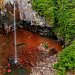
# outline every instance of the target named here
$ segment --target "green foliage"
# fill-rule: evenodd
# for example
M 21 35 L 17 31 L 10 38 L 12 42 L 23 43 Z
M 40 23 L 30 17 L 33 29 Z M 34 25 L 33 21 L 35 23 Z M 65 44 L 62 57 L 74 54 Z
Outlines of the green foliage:
M 58 26 L 56 28 L 56 32 L 59 37 L 64 38 L 66 43 L 68 43 L 74 39 L 75 35 L 75 0 L 60 0 L 62 1 L 58 0 L 57 0 L 58 8 L 57 14 L 58 22 Z
M 54 21 L 54 12 L 53 14 L 54 10 L 53 12 L 54 7 L 53 2 L 52 0 L 32 0 L 32 4 L 34 9 L 37 11 L 38 11 L 38 12 L 42 17 L 42 15 L 47 18 L 45 19 L 48 20 L 50 25 L 53 25 Z
M 53 26 L 53 30 L 57 35 L 58 37 L 64 39 L 67 44 L 73 40 L 75 39 L 75 0 L 32 0 L 33 9 L 34 9 L 39 12 L 37 13 L 42 16 L 44 16 L 51 26 Z M 72 44 L 66 48 L 60 53 L 58 57 L 58 61 L 57 64 L 54 65 L 55 69 L 59 70 L 58 71 L 58 75 L 65 75 L 66 71 L 70 70 L 75 69 L 75 41 L 73 42 L 72 43 Z M 4 23 L 9 21 L 10 17 L 9 19 L 8 16 L 11 15 L 7 12 L 9 14 L 3 15 L 0 14 L 0 23 Z M 43 46 L 46 48 L 48 48 L 48 44 L 47 43 Z M 22 45 L 23 44 L 19 44 L 18 46 Z
M 44 16 L 51 26 L 53 26 L 53 33 L 54 31 L 56 35 L 57 34 L 58 37 L 64 39 L 66 44 L 67 44 L 72 41 L 75 37 L 75 0 L 32 0 L 32 4 L 34 9 L 37 11 L 38 11 L 39 14 Z
M 43 44 L 44 48 L 46 48 L 47 50 L 48 46 L 48 43 L 47 42 Z
M 74 70 L 75 68 L 75 40 L 71 45 L 66 48 L 60 53 L 58 57 L 58 61 L 57 64 L 54 65 L 54 68 L 57 69 L 60 74 L 60 75 L 64 75 L 61 73 L 65 73 L 63 72 L 70 70 Z

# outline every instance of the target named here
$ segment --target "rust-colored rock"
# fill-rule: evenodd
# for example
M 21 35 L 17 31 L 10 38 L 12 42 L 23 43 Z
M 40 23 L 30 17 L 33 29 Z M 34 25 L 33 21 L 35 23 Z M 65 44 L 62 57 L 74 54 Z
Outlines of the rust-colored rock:
M 16 41 L 17 39 L 17 45 L 18 59 L 19 63 L 20 63 L 24 66 L 34 66 L 32 65 L 36 64 L 36 62 L 38 59 L 38 54 L 39 48 L 37 48 L 41 45 L 40 44 L 48 43 L 48 48 L 53 48 L 57 51 L 55 52 L 58 52 L 62 50 L 62 47 L 58 42 L 54 41 L 51 39 L 39 36 L 38 34 L 35 34 L 31 32 L 27 31 L 23 29 L 18 29 L 17 32 L 17 36 Z M 0 35 L 0 55 L 1 53 L 0 58 L 0 64 L 3 64 L 5 66 L 8 62 L 8 58 L 11 58 L 11 56 L 14 56 L 14 51 L 15 53 L 14 48 L 14 36 L 12 31 L 9 36 L 6 37 L 5 35 Z

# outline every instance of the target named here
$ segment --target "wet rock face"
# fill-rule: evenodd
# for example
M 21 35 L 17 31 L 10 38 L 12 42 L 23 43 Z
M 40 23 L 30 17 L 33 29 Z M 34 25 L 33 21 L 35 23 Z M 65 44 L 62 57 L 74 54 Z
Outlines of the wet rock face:
M 13 24 L 13 18 L 8 11 L 4 10 L 2 11 L 0 11 L 0 33 L 9 33 L 11 31 Z M 12 17 L 12 18 L 11 19 L 11 17 Z
M 46 21 L 44 17 L 37 15 L 37 12 L 33 10 L 31 2 L 31 0 L 18 0 L 17 2 L 19 7 L 20 17 L 21 20 L 27 21 L 31 21 L 31 24 L 34 25 L 47 26 L 49 26 Z
M 51 28 L 46 26 L 47 25 L 42 23 L 44 22 L 40 17 L 38 18 L 37 18 L 35 14 L 36 14 L 32 9 L 31 3 L 30 0 L 19 0 L 18 4 L 16 2 L 16 8 L 17 6 L 16 11 L 18 10 L 18 6 L 19 4 L 20 18 L 20 19 L 18 17 L 19 17 L 18 13 L 19 15 L 19 12 L 16 12 L 16 17 L 17 27 L 21 28 L 25 28 L 25 29 L 30 31 L 34 33 L 37 33 L 42 36 L 48 37 L 53 39 L 57 39 L 57 38 L 54 33 L 53 33 Z M 0 22 L 1 23 L 0 32 L 2 29 L 2 34 L 3 32 L 8 33 L 12 30 L 13 30 L 13 5 L 11 3 L 7 3 L 5 6 L 6 10 L 7 10 L 2 17 L 2 21 L 1 19 L 2 22 Z M 37 23 L 36 22 L 38 22 L 38 26 Z M 22 21 L 20 20 L 21 19 L 22 19 Z M 32 23 L 33 21 L 33 25 Z M 40 18 L 40 20 L 39 19 Z
M 19 21 L 19 25 L 16 25 L 20 28 L 23 28 L 34 33 L 36 33 L 42 36 L 50 38 L 57 40 L 58 39 L 56 35 L 52 32 L 52 28 L 46 26 L 42 27 L 40 25 L 36 26 L 37 25 L 31 25 L 31 21 L 26 21 L 22 20 L 24 21 Z
M 5 2 L 4 9 L 2 10 L 0 10 L 0 33 L 4 33 L 5 34 L 11 32 L 13 29 L 13 22 L 14 18 L 13 11 L 14 9 L 13 4 L 11 4 L 8 0 L 5 0 L 4 4 Z M 20 20 L 19 19 L 19 15 L 18 8 L 17 7 L 15 13 L 16 12 L 15 16 L 16 14 L 16 21 Z M 18 6 L 16 2 L 16 7 Z
M 34 33 L 37 33 L 42 36 L 48 37 L 53 39 L 57 39 L 56 35 L 53 34 L 55 33 L 53 33 L 51 28 L 46 26 L 43 26 L 43 27 L 39 25 L 31 25 L 31 21 L 29 20 L 26 21 L 22 20 L 18 20 L 20 21 L 16 21 L 17 27 L 22 28 L 23 28 L 30 31 Z M 5 15 L 0 15 L 1 19 L 0 17 L 1 20 L 0 21 L 1 24 L 0 25 L 0 33 L 8 33 L 12 31 L 13 29 L 13 18 L 9 12 L 7 11 L 3 14 Z
M 34 25 L 46 26 L 47 24 L 44 17 L 42 16 L 37 15 L 37 12 L 33 10 L 31 2 L 31 0 L 16 0 L 16 19 L 20 19 L 26 21 L 31 21 L 31 24 Z M 12 15 L 13 15 L 13 9 L 14 11 L 13 4 L 14 3 L 13 0 L 6 0 L 4 1 L 5 7 L 7 10 L 8 12 L 9 10 Z M 49 25 L 48 24 L 48 26 L 49 26 Z
M 7 2 L 5 5 L 5 9 L 9 12 L 12 17 L 14 17 L 14 9 L 13 2 Z M 16 1 L 16 8 L 15 12 L 16 20 L 20 20 L 20 15 L 18 7 L 18 3 Z
M 30 2 L 29 1 L 31 0 L 19 0 L 18 2 L 17 0 L 19 7 L 20 15 L 20 19 L 23 20 L 28 20 L 32 21 L 33 20 L 33 16 L 32 9 Z

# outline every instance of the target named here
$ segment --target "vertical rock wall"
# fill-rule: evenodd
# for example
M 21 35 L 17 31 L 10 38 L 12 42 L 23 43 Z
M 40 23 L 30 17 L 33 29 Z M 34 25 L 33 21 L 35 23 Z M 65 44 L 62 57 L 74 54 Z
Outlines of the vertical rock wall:
M 35 25 L 46 26 L 51 26 L 49 25 L 48 25 L 46 21 L 45 22 L 45 18 L 35 14 L 37 14 L 37 12 L 32 9 L 32 7 L 31 0 L 15 0 L 16 1 L 17 1 L 20 15 L 20 19 L 23 20 L 27 21 L 31 21 L 31 25 Z M 5 4 L 7 2 L 11 2 L 9 3 L 13 4 L 14 0 L 5 0 Z
M 32 8 L 31 0 L 17 0 L 19 6 L 20 16 L 21 20 L 31 21 L 32 26 L 33 25 L 37 25 L 46 26 L 47 25 L 48 26 L 45 20 L 46 19 L 39 16 L 40 15 L 36 16 L 37 12 L 35 12 Z
M 33 21 L 34 18 L 33 13 L 32 7 L 30 1 L 31 0 L 17 0 L 18 2 L 20 13 L 20 17 L 22 20 L 26 20 Z

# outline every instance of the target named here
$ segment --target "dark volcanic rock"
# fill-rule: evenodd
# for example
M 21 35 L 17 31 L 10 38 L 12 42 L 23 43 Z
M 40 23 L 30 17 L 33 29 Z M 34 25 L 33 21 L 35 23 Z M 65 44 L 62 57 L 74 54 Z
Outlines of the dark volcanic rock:
M 16 25 L 20 28 L 21 27 L 30 31 L 34 33 L 37 33 L 42 36 L 50 38 L 57 40 L 57 36 L 52 32 L 52 28 L 46 26 L 44 27 L 39 26 L 41 25 L 35 26 L 37 25 L 31 25 L 31 21 L 26 21 L 22 20 L 24 21 L 19 21 L 19 25 L 21 26 Z

